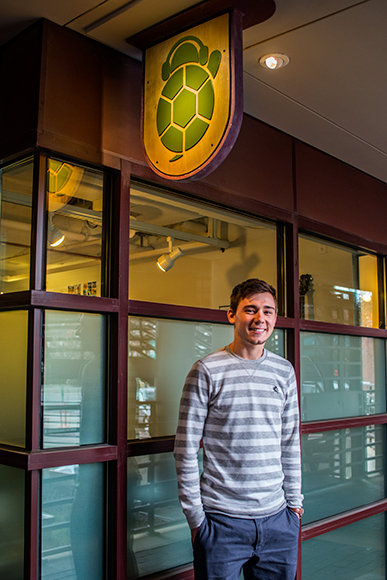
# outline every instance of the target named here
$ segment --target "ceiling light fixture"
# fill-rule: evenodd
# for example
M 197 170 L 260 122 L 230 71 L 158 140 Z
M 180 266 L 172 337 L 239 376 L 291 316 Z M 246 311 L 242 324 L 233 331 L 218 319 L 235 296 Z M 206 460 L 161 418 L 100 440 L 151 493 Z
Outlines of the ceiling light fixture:
M 262 56 L 259 60 L 259 64 L 265 68 L 272 70 L 278 69 L 286 66 L 289 64 L 290 60 L 288 56 L 284 54 L 276 53 L 273 53 Z
M 48 243 L 49 243 L 51 247 L 57 247 L 61 244 L 62 244 L 65 238 L 65 236 L 53 223 L 52 219 L 52 215 L 50 215 L 48 223 Z
M 164 254 L 158 258 L 157 263 L 158 267 L 164 272 L 168 271 L 174 266 L 174 262 L 183 254 L 182 250 L 178 247 L 173 251 L 173 238 L 169 237 L 167 239 L 169 245 L 169 249 L 170 253 L 168 254 Z

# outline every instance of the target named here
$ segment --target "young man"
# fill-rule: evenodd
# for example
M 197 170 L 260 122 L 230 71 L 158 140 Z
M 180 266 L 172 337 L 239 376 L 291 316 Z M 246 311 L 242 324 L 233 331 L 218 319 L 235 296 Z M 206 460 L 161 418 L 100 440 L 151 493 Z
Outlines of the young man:
M 277 316 L 276 290 L 266 282 L 250 278 L 232 290 L 228 319 L 234 326 L 234 338 L 232 343 L 195 363 L 187 377 L 181 399 L 179 420 L 174 451 L 177 471 L 180 501 L 191 530 L 194 554 L 195 580 L 239 580 L 242 567 L 245 580 L 295 580 L 299 528 L 302 509 L 299 421 L 296 382 L 293 368 L 288 361 L 264 349 L 265 343 L 273 332 Z M 203 443 L 203 472 L 200 478 L 197 457 L 201 439 Z

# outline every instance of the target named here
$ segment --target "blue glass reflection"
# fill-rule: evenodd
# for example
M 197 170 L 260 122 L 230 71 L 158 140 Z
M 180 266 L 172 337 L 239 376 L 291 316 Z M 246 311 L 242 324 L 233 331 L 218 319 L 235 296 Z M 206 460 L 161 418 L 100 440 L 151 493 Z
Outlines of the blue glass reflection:
M 42 569 L 41 576 L 42 580 L 52 580 L 60 577 L 69 580 L 83 580 L 87 579 L 104 580 L 105 539 L 104 535 L 105 521 L 104 515 L 105 507 L 104 464 L 88 464 L 86 465 L 73 465 L 43 470 L 42 479 L 42 513 L 41 517 L 42 535 L 41 549 Z
M 105 317 L 96 314 L 47 311 L 45 317 L 44 381 L 43 390 L 43 448 L 73 446 L 101 443 L 106 440 L 105 385 Z

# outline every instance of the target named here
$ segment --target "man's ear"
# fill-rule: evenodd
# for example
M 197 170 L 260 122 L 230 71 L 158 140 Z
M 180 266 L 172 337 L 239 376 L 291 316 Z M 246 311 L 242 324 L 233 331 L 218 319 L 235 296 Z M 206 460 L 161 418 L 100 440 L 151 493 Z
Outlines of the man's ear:
M 227 317 L 230 324 L 234 324 L 235 320 L 235 316 L 234 312 L 230 307 L 227 313 Z

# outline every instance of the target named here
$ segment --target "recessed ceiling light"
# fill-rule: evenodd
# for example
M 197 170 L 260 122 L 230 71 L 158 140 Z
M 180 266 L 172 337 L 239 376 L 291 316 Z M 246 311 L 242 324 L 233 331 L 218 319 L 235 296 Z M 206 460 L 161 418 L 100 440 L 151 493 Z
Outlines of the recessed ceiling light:
M 265 68 L 269 68 L 270 70 L 274 70 L 286 66 L 291 61 L 287 55 L 278 53 L 272 53 L 263 56 L 259 59 L 259 63 Z

